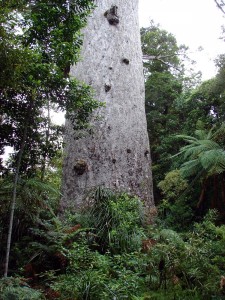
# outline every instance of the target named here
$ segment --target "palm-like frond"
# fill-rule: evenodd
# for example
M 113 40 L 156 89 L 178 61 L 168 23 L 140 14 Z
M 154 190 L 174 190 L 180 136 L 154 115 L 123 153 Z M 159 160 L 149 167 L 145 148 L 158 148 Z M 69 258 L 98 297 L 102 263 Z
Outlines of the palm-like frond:
M 190 160 L 182 164 L 181 168 L 180 169 L 182 176 L 186 178 L 187 177 L 189 177 L 194 176 L 200 172 L 201 172 L 202 168 L 202 167 L 198 159 L 193 159 L 195 160 Z
M 195 159 L 199 157 L 203 153 L 213 150 L 217 150 L 221 149 L 220 145 L 215 142 L 211 140 L 198 140 L 200 141 L 192 140 L 194 141 L 188 140 L 184 140 L 187 142 L 189 142 L 189 145 L 187 145 L 181 148 L 180 153 L 179 151 L 178 155 L 182 155 L 184 156 L 184 160 L 191 159 Z
M 207 171 L 209 175 L 214 175 L 219 174 L 225 171 L 225 151 L 221 149 L 214 149 L 207 151 L 201 155 L 200 160 L 202 167 Z
M 221 128 L 218 128 L 214 133 L 213 131 L 210 138 L 215 141 L 217 141 L 221 139 L 221 136 L 224 140 L 225 132 L 225 123 L 224 123 L 219 127 Z
M 211 132 L 210 134 L 211 130 L 210 131 L 208 134 L 205 130 L 197 130 L 196 129 L 195 134 L 198 138 L 199 140 L 210 139 L 211 137 Z
M 178 135 L 177 137 L 183 139 L 188 145 L 182 147 L 177 155 L 183 155 L 184 162 L 181 166 L 181 171 L 184 177 L 188 177 L 193 176 L 203 171 L 209 176 L 219 174 L 225 171 L 225 151 L 222 147 L 217 141 L 220 136 L 225 133 L 225 127 L 223 124 L 219 129 L 214 132 L 214 127 L 208 133 L 204 130 L 200 130 L 196 131 L 197 138 L 195 137 L 184 135 Z
M 216 132 L 214 127 L 208 133 L 204 130 L 199 130 L 195 132 L 196 136 L 197 137 L 193 137 L 184 135 L 179 135 L 178 138 L 182 138 L 187 144 L 181 148 L 179 152 L 176 156 L 180 155 L 183 159 L 183 163 L 180 168 L 181 173 L 183 177 L 195 179 L 191 183 L 196 182 L 196 179 L 202 179 L 202 187 L 199 199 L 197 205 L 198 209 L 202 203 L 205 199 L 206 195 L 207 186 L 211 181 L 207 178 L 214 177 L 213 183 L 213 187 L 214 193 L 212 203 L 211 202 L 212 207 L 218 206 L 218 209 L 220 209 L 220 204 L 218 204 L 218 194 L 219 196 L 218 188 L 221 192 L 221 196 L 224 202 L 224 191 L 223 182 L 219 183 L 219 181 L 224 176 L 218 176 L 225 171 L 225 151 L 224 147 L 225 139 L 225 125 L 223 124 Z
M 40 211 L 47 211 L 53 215 L 54 213 L 52 208 L 56 207 L 60 196 L 59 190 L 55 189 L 52 184 L 42 182 L 39 178 L 31 178 L 27 179 L 19 178 L 17 188 L 17 200 L 15 209 L 17 214 L 29 217 L 31 220 L 35 219 Z M 12 194 L 13 186 L 13 181 L 8 179 L 9 180 L 2 180 L 0 183 L 0 194 L 1 200 L 0 207 L 2 211 L 8 212 L 10 206 Z

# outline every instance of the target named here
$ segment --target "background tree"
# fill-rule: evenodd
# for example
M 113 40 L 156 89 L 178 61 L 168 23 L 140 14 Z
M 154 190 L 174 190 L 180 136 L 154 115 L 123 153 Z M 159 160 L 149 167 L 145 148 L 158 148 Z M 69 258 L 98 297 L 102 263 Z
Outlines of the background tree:
M 201 130 L 196 131 L 196 137 L 186 136 L 179 136 L 189 144 L 181 148 L 179 155 L 183 155 L 184 162 L 181 166 L 180 170 L 182 175 L 187 178 L 191 178 L 193 180 L 197 180 L 197 183 L 201 182 L 201 192 L 197 204 L 197 208 L 201 208 L 203 203 L 208 201 L 210 208 L 216 208 L 220 212 L 224 211 L 225 200 L 224 179 L 225 166 L 224 135 L 224 123 L 218 130 L 212 129 L 208 132 Z
M 155 71 L 159 72 L 168 71 L 172 73 L 180 72 L 184 67 L 181 63 L 180 57 L 182 57 L 187 49 L 185 45 L 178 46 L 175 37 L 170 33 L 165 30 L 161 29 L 159 24 L 155 24 L 152 20 L 149 27 L 145 28 L 141 28 L 141 33 L 142 49 L 145 61 L 144 65 L 146 74 L 150 74 Z
M 161 196 L 157 187 L 159 182 L 163 179 L 165 173 L 169 171 L 170 163 L 168 159 L 172 153 L 176 153 L 180 147 L 174 140 L 173 135 L 180 132 L 184 117 L 180 108 L 184 104 L 183 99 L 184 91 L 188 92 L 187 88 L 198 82 L 198 74 L 192 73 L 192 77 L 188 76 L 185 61 L 190 61 L 187 55 L 188 46 L 182 45 L 178 45 L 174 36 L 161 28 L 152 21 L 148 28 L 141 28 L 142 49 L 144 57 L 145 80 L 145 89 L 146 93 L 145 102 L 148 128 L 150 139 L 153 167 L 154 192 L 156 202 L 158 202 Z
M 9 256 L 11 241 L 13 220 L 17 195 L 17 186 L 22 174 L 26 178 L 37 174 L 36 168 L 42 166 L 42 173 L 40 177 L 44 178 L 46 160 L 52 159 L 59 148 L 57 135 L 61 129 L 51 125 L 49 118 L 45 113 L 53 103 L 57 109 L 65 110 L 69 113 L 79 108 L 79 115 L 82 122 L 87 119 L 87 112 L 91 111 L 98 106 L 96 101 L 91 100 L 91 92 L 89 88 L 68 77 L 70 65 L 77 62 L 79 55 L 79 49 L 82 43 L 80 30 L 85 24 L 86 18 L 93 6 L 93 1 L 86 1 L 71 3 L 67 1 L 56 1 L 8 1 L 1 2 L 0 57 L 3 62 L 0 72 L 0 96 L 1 133 L 0 142 L 2 154 L 6 145 L 14 148 L 14 158 L 10 167 L 6 171 L 15 173 L 11 208 L 5 267 L 5 276 L 7 276 Z
M 224 156 L 224 140 L 223 136 L 224 120 L 224 69 L 223 54 L 216 61 L 218 71 L 215 77 L 209 80 L 203 82 L 198 86 L 188 91 L 182 92 L 181 96 L 176 100 L 175 105 L 176 109 L 180 108 L 179 116 L 181 125 L 179 131 L 183 140 L 189 143 L 181 148 L 181 152 L 185 155 L 180 155 L 179 158 L 172 157 L 168 162 L 168 167 L 167 172 L 181 167 L 182 175 L 189 180 L 189 186 L 184 193 L 185 197 L 189 199 L 190 206 L 193 210 L 193 216 L 204 214 L 209 208 L 216 208 L 220 213 L 220 218 L 223 219 L 224 199 L 224 174 L 223 164 Z M 187 205 L 187 201 L 181 201 L 182 195 L 176 201 L 174 197 L 175 204 L 171 202 L 173 211 L 178 211 L 178 205 Z M 179 141 L 175 139 L 174 144 L 178 145 Z M 170 153 L 176 148 L 172 146 Z

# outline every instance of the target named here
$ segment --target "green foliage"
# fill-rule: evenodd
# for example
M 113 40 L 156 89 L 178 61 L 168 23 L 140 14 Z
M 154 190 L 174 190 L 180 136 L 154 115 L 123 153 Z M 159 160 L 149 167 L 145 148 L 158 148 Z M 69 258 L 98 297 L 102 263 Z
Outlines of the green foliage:
M 12 234 L 14 215 L 14 208 L 17 200 L 18 182 L 22 180 L 40 176 L 42 182 L 45 178 L 47 166 L 53 158 L 57 157 L 59 151 L 62 147 L 62 127 L 53 125 L 50 118 L 50 111 L 53 107 L 57 110 L 66 110 L 70 116 L 73 110 L 76 115 L 76 123 L 81 127 L 85 127 L 91 112 L 99 106 L 97 101 L 93 99 L 91 88 L 69 77 L 70 67 L 78 61 L 80 48 L 82 43 L 81 29 L 85 26 L 87 17 L 95 5 L 92 0 L 70 2 L 66 0 L 41 1 L 33 1 L 1 1 L 0 6 L 1 10 L 0 47 L 0 58 L 3 62 L 0 72 L 0 112 L 1 118 L 0 151 L 2 155 L 6 146 L 12 147 L 14 152 L 7 166 L 4 168 L 0 160 L 2 173 L 10 179 L 14 177 L 13 194 L 10 210 L 10 217 L 6 256 L 6 264 L 5 275 L 7 276 L 8 263 Z M 29 187 L 25 196 L 26 200 L 32 198 L 32 193 Z
M 191 220 L 193 220 L 194 214 L 193 205 L 190 200 L 192 199 L 187 195 L 190 190 L 188 183 L 181 175 L 179 170 L 173 170 L 166 174 L 165 179 L 159 182 L 158 186 L 162 191 L 163 198 L 158 207 L 159 213 L 163 221 L 164 226 L 168 226 L 168 227 L 178 231 L 183 231 L 189 229 L 191 225 Z
M 167 30 L 160 29 L 159 25 L 154 24 L 152 20 L 150 26 L 147 28 L 142 28 L 141 31 L 142 44 L 142 48 L 144 55 L 148 55 L 154 58 L 145 63 L 145 67 L 151 72 L 159 71 L 160 72 L 172 70 L 173 72 L 177 68 L 180 62 L 179 55 L 178 57 L 179 52 L 185 51 L 186 47 L 183 45 L 179 47 L 174 36 L 166 31 Z
M 213 210 L 199 223 L 194 223 L 196 216 L 194 210 L 200 191 L 206 206 L 210 197 L 214 206 L 223 211 L 224 189 L 224 129 L 221 125 L 224 121 L 224 56 L 218 59 L 219 72 L 215 78 L 204 83 L 194 90 L 186 90 L 191 86 L 184 77 L 184 67 L 180 57 L 185 57 L 186 46 L 178 46 L 175 37 L 152 23 L 150 27 L 142 30 L 143 52 L 150 60 L 145 59 L 146 90 L 146 110 L 151 137 L 154 179 L 162 192 L 156 191 L 158 198 L 162 199 L 159 209 L 159 218 L 154 226 L 144 227 L 141 201 L 126 194 L 115 194 L 109 190 L 100 188 L 88 196 L 87 205 L 80 215 L 71 213 L 68 220 L 61 221 L 56 216 L 58 205 L 61 167 L 59 135 L 63 129 L 51 124 L 43 112 L 54 104 L 56 109 L 67 110 L 67 117 L 71 119 L 77 132 L 87 127 L 88 117 L 100 104 L 93 99 L 92 89 L 68 77 L 70 65 L 78 61 L 81 42 L 80 29 L 84 26 L 87 15 L 93 6 L 93 1 L 76 1 L 72 3 L 65 1 L 9 1 L 1 2 L 0 57 L 2 63 L 0 73 L 0 109 L 2 130 L 0 140 L 0 147 L 12 145 L 17 155 L 27 126 L 26 143 L 30 147 L 25 147 L 18 186 L 11 264 L 11 274 L 22 273 L 30 283 L 52 291 L 61 300 L 76 299 L 111 300 L 120 299 L 142 300 L 153 299 L 224 299 L 224 289 L 219 287 L 221 277 L 225 271 L 225 226 L 214 225 L 218 221 Z M 17 277 L 0 281 L 0 299 L 44 299 L 44 293 L 32 289 Z M 15 169 L 16 155 L 5 169 L 9 174 L 0 181 L 1 186 L 0 239 L 2 246 L 6 238 L 6 219 L 12 187 L 11 176 Z M 177 133 L 189 144 L 182 147 L 180 156 L 171 156 L 184 144 L 175 137 Z M 191 186 L 177 169 L 182 164 L 182 173 L 195 180 Z M 214 123 L 219 130 L 208 130 Z M 197 127 L 197 137 L 191 136 Z M 201 208 L 201 198 L 197 208 Z M 5 253 L 1 246 L 0 254 Z
M 53 289 L 59 291 L 61 295 L 61 299 L 67 299 L 70 297 L 78 299 L 100 299 L 104 300 L 111 299 L 132 299 L 133 296 L 140 294 L 144 284 L 144 280 L 141 276 L 143 260 L 140 256 L 139 259 L 136 253 L 131 254 L 117 255 L 111 258 L 108 254 L 102 255 L 97 252 L 93 252 L 85 246 L 80 245 L 76 245 L 71 253 L 74 258 L 66 274 L 59 277 L 57 281 L 52 286 Z
M 27 178 L 23 179 L 21 178 L 18 184 L 18 199 L 16 209 L 19 213 L 29 216 L 30 220 L 35 219 L 35 217 L 42 213 L 44 209 L 51 211 L 56 207 L 59 200 L 60 194 L 59 190 L 54 187 L 53 185 L 42 182 L 39 178 L 31 178 L 27 179 Z M 1 186 L 1 190 L 0 194 L 3 200 L 5 201 L 1 201 L 2 208 L 2 212 L 6 213 L 8 208 L 8 204 L 11 196 L 12 184 L 11 180 L 7 178 L 0 181 Z
M 214 127 L 208 132 L 204 130 L 196 130 L 196 137 L 181 135 L 177 136 L 183 139 L 188 145 L 182 147 L 177 155 L 182 156 L 182 162 L 180 168 L 181 175 L 185 178 L 189 178 L 195 186 L 201 185 L 201 191 L 197 205 L 199 209 L 204 202 L 206 205 L 208 199 L 211 208 L 217 208 L 223 215 L 224 203 L 224 193 L 223 180 L 225 168 L 224 134 L 224 123 L 217 129 Z M 206 188 L 208 188 L 207 195 L 206 192 Z
M 15 152 L 15 160 L 18 160 L 18 153 L 25 142 L 20 172 L 26 173 L 39 167 L 40 163 L 48 161 L 54 157 L 62 144 L 59 138 L 62 128 L 52 125 L 45 112 L 54 105 L 55 110 L 67 110 L 68 114 L 73 111 L 77 112 L 76 121 L 84 126 L 88 121 L 88 115 L 98 107 L 98 101 L 94 100 L 91 89 L 69 77 L 70 66 L 78 61 L 80 48 L 82 43 L 80 30 L 85 26 L 87 17 L 93 7 L 93 1 L 76 1 L 76 3 L 70 3 L 66 0 L 62 1 L 55 0 L 49 2 L 41 1 L 2 1 L 1 6 L 2 12 L 1 16 L 0 45 L 0 58 L 3 63 L 0 72 L 0 98 L 1 102 L 0 111 L 2 118 L 1 123 L 0 150 L 3 154 L 5 146 L 11 146 Z M 13 168 L 17 164 L 12 162 Z
M 0 299 L 3 300 L 38 300 L 45 299 L 45 298 L 42 293 L 37 290 L 30 288 L 26 283 L 26 282 L 21 279 L 17 278 L 2 278 L 4 279 L 0 279 L 0 294 L 1 292 Z
M 183 232 L 189 230 L 192 228 L 194 219 L 195 219 L 195 209 L 194 205 L 187 196 L 185 197 L 181 197 L 176 200 L 172 203 L 167 200 L 162 200 L 158 207 L 159 215 L 162 219 L 162 222 L 166 228 L 170 228 L 179 232 Z
M 206 130 L 208 133 L 214 124 L 217 129 L 224 123 L 224 65 L 224 55 L 221 55 L 216 62 L 219 71 L 215 77 L 200 84 L 197 78 L 197 74 L 187 75 L 186 53 L 187 47 L 178 45 L 173 35 L 162 29 L 152 21 L 149 27 L 141 29 L 142 46 L 144 57 L 144 64 L 146 80 L 146 105 L 147 121 L 150 139 L 152 160 L 152 165 L 154 185 L 154 194 L 157 205 L 163 197 L 158 186 L 159 182 L 162 181 L 167 173 L 183 165 L 182 171 L 187 177 L 194 178 L 197 169 L 212 175 L 223 173 L 224 167 L 224 140 L 221 133 L 219 140 L 207 141 L 210 138 L 197 138 L 202 141 L 200 146 L 195 148 L 195 153 L 201 152 L 201 159 L 195 158 L 186 162 L 186 158 L 174 158 L 173 155 L 179 152 L 179 148 L 184 145 L 183 141 L 179 140 L 174 137 L 178 134 L 184 136 L 192 136 L 196 130 Z M 198 185 L 194 185 L 195 193 L 187 196 L 195 201 L 197 196 L 201 191 Z M 219 185 L 221 185 L 221 180 L 219 177 Z M 189 146 L 185 146 L 185 152 Z M 190 144 L 191 152 L 193 148 Z M 204 147 L 205 154 L 202 153 Z M 205 176 L 198 175 L 202 178 Z M 207 154 L 205 151 L 207 147 Z M 215 145 L 216 142 L 219 146 Z
M 190 144 L 181 148 L 179 155 L 183 155 L 185 162 L 181 167 L 181 171 L 184 176 L 187 177 L 195 175 L 201 172 L 205 172 L 209 176 L 219 174 L 224 172 L 225 168 L 225 152 L 222 145 L 221 145 L 215 141 L 220 137 L 222 133 L 223 136 L 225 128 L 223 123 L 220 128 L 216 130 L 213 127 L 208 133 L 202 130 L 195 131 L 197 138 L 189 136 L 180 135 L 177 137 L 183 138 L 186 143 Z
M 146 97 L 145 102 L 148 129 L 149 133 L 151 149 L 153 177 L 154 183 L 154 197 L 157 205 L 161 197 L 160 191 L 157 187 L 159 182 L 163 180 L 164 174 L 171 170 L 171 163 L 170 158 L 172 154 L 177 152 L 179 148 L 179 144 L 175 140 L 174 135 L 180 132 L 185 124 L 186 115 L 183 115 L 184 109 L 177 106 L 184 105 L 183 97 L 184 91 L 188 91 L 196 75 L 192 74 L 187 75 L 183 62 L 189 60 L 186 53 L 188 48 L 183 45 L 178 45 L 174 36 L 170 33 L 160 28 L 160 26 L 151 22 L 150 27 L 141 29 L 142 46 L 144 57 L 144 68 L 146 77 L 145 90 Z
M 106 256 L 101 255 L 97 252 L 93 252 L 89 249 L 87 245 L 80 243 L 81 244 L 74 243 L 67 257 L 71 260 L 66 274 L 60 276 L 57 280 L 53 285 L 54 290 L 60 291 L 61 299 L 75 298 L 78 299 L 106 299 L 104 298 L 100 298 L 104 295 L 105 289 L 105 284 L 108 280 L 109 276 L 109 261 Z
M 124 194 L 116 195 L 108 190 L 100 188 L 88 198 L 92 204 L 87 206 L 83 215 L 72 216 L 64 223 L 55 217 L 51 219 L 39 221 L 39 225 L 32 230 L 32 236 L 26 247 L 24 255 L 30 258 L 28 262 L 24 267 L 24 274 L 30 278 L 31 274 L 27 274 L 28 270 L 35 272 L 33 280 L 44 290 L 49 290 L 61 300 L 76 299 L 105 300 L 112 299 L 194 299 L 198 300 L 209 299 L 223 299 L 223 291 L 219 287 L 220 279 L 224 272 L 224 258 L 225 226 L 215 226 L 216 212 L 211 210 L 202 222 L 193 224 L 192 229 L 183 233 L 179 233 L 162 225 L 163 221 L 158 220 L 156 224 L 147 227 L 143 227 L 140 216 L 140 204 L 139 200 Z M 131 238 L 126 242 L 129 235 L 135 233 L 139 238 L 141 243 L 135 246 Z M 20 282 L 13 291 L 16 295 L 25 291 Z M 176 170 L 177 181 L 185 186 Z M 114 230 L 117 234 L 112 240 L 108 239 Z M 79 219 L 79 225 L 74 221 Z M 16 259 L 22 259 L 20 254 Z M 14 299 L 28 299 L 20 297 Z M 98 206 L 99 217 L 96 210 Z M 3 290 L 8 289 L 8 284 Z M 37 296 L 33 292 L 32 297 Z M 42 299 L 40 293 L 38 299 Z M 90 212 L 94 214 L 92 218 Z M 101 219 L 103 223 L 99 223 Z
M 183 192 L 187 189 L 188 185 L 187 181 L 181 177 L 180 172 L 179 170 L 174 170 L 166 174 L 165 179 L 158 184 L 158 185 L 162 190 L 162 192 L 166 200 L 170 200 L 175 201 L 181 194 Z
M 215 214 L 212 210 L 205 218 L 202 223 L 196 223 L 192 230 L 184 234 L 180 234 L 172 230 L 154 226 L 149 227 L 145 234 L 149 239 L 144 241 L 150 246 L 134 252 L 116 254 L 108 253 L 102 254 L 92 248 L 88 242 L 83 239 L 78 242 L 73 243 L 72 247 L 68 254 L 70 258 L 70 262 L 66 274 L 60 275 L 52 285 L 52 288 L 60 293 L 60 299 L 74 298 L 79 299 L 162 299 L 205 299 L 222 299 L 223 295 L 219 287 L 220 277 L 224 271 L 224 266 L 222 258 L 224 254 L 224 246 L 225 230 L 224 226 L 219 227 L 214 224 Z
M 203 223 L 199 223 L 195 225 L 194 230 L 180 235 L 173 231 L 164 229 L 158 230 L 153 235 L 158 241 L 152 249 L 150 254 L 151 260 L 155 263 L 160 263 L 163 259 L 162 278 L 162 284 L 166 284 L 166 289 L 175 293 L 173 294 L 181 297 L 182 294 L 181 287 L 184 292 L 184 296 L 188 292 L 191 294 L 196 292 L 197 299 L 211 299 L 211 297 L 220 296 L 219 286 L 220 276 L 224 273 L 219 264 L 214 263 L 214 260 L 217 255 L 216 247 L 222 256 L 224 251 L 221 246 L 222 238 L 215 235 L 216 227 L 211 220 L 212 219 L 211 214 L 204 219 Z M 153 286 L 154 281 L 150 282 Z M 154 266 L 153 270 L 157 270 Z
M 24 176 L 19 179 L 17 189 L 17 201 L 15 207 L 14 225 L 13 229 L 12 242 L 13 242 L 12 249 L 11 271 L 13 271 L 20 266 L 16 263 L 20 264 L 28 260 L 25 254 L 24 248 L 31 239 L 30 227 L 38 226 L 40 217 L 43 220 L 51 218 L 58 209 L 59 200 L 61 195 L 59 190 L 60 186 L 60 179 L 58 176 L 57 166 L 52 161 L 51 168 L 46 171 L 46 179 L 48 179 L 48 183 L 44 182 L 37 177 L 28 178 Z M 1 264 L 4 264 L 4 257 L 8 225 L 8 214 L 12 191 L 12 180 L 10 177 L 6 177 L 0 180 L 0 200 L 1 198 L 0 207 L 1 207 L 0 214 L 0 243 L 1 245 L 0 250 Z M 19 258 L 21 259 L 13 261 L 15 256 L 21 257 Z M 52 170 L 54 165 L 54 171 Z
M 217 126 L 221 125 L 225 121 L 224 110 L 224 88 L 225 90 L 224 82 L 222 81 L 224 70 L 224 65 L 221 65 L 218 74 L 213 78 L 204 82 L 198 87 L 194 90 L 192 92 L 188 99 L 190 109 L 188 113 L 190 118 L 194 116 L 194 115 L 205 122 L 209 127 L 212 124 L 217 124 Z
M 87 221 L 83 224 L 87 227 L 94 228 L 94 233 L 95 237 L 94 240 L 100 247 L 103 252 L 109 251 L 113 253 L 128 252 L 138 250 L 141 245 L 141 241 L 144 235 L 143 231 L 141 229 L 143 214 L 143 208 L 139 199 L 135 197 L 131 197 L 126 194 L 121 194 L 117 195 L 106 189 L 100 187 L 90 196 L 89 200 L 91 204 L 90 208 L 85 212 L 83 212 L 84 216 L 82 216 L 81 223 L 82 225 L 82 219 Z

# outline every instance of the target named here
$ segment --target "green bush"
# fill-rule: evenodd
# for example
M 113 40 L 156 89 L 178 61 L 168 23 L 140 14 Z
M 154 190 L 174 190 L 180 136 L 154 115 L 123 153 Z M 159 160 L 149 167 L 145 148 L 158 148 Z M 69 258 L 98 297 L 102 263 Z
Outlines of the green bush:
M 67 270 L 66 274 L 59 276 L 52 286 L 54 290 L 59 292 L 61 296 L 60 299 L 65 300 L 70 298 L 79 300 L 86 299 L 104 300 L 115 299 L 132 299 L 133 296 L 141 294 L 144 287 L 145 281 L 143 276 L 143 269 L 146 264 L 145 259 L 146 256 L 138 252 L 120 255 L 120 254 L 112 256 L 109 253 L 104 255 L 97 252 L 91 251 L 86 245 L 75 244 L 74 248 L 71 252 L 71 263 Z
M 224 240 L 225 236 L 224 227 L 214 225 L 215 213 L 211 211 L 201 223 L 194 224 L 193 229 L 184 233 L 179 233 L 171 229 L 165 228 L 160 223 L 144 228 L 142 224 L 142 212 L 139 200 L 124 194 L 116 196 L 107 190 L 98 190 L 91 205 L 82 216 L 76 216 L 77 220 L 87 227 L 81 239 L 74 241 L 67 254 L 70 263 L 65 274 L 58 277 L 51 287 L 60 292 L 62 300 L 71 299 L 82 299 L 105 300 L 112 299 L 190 299 L 219 299 L 223 296 L 219 288 L 220 277 L 224 272 L 221 260 L 224 255 Z M 143 242 L 148 243 L 148 248 L 143 248 Z M 138 236 L 137 243 L 132 238 L 133 236 Z
M 164 226 L 175 230 L 180 232 L 189 230 L 193 224 L 194 215 L 194 211 L 192 206 L 192 202 L 190 198 L 190 193 L 187 195 L 188 186 L 188 182 L 182 177 L 179 170 L 173 170 L 166 174 L 165 179 L 159 182 L 158 186 L 161 190 L 164 197 L 161 202 L 158 208 L 159 215 L 163 221 Z M 190 192 L 190 187 L 188 191 Z
M 165 289 L 169 293 L 176 293 L 175 299 L 189 299 L 184 294 L 195 295 L 190 299 L 220 299 L 222 292 L 219 287 L 220 279 L 224 272 L 224 265 L 220 264 L 223 259 L 225 250 L 223 245 L 225 244 L 224 236 L 225 232 L 225 226 L 219 227 L 213 224 L 214 212 L 210 212 L 204 219 L 203 222 L 194 224 L 194 230 L 181 234 L 169 229 L 151 228 L 152 237 L 157 241 L 149 253 L 149 261 L 150 265 L 149 280 L 148 285 L 151 290 L 155 290 L 160 293 L 161 288 Z
M 92 242 L 99 245 L 98 249 L 103 253 L 109 251 L 114 254 L 119 253 L 135 251 L 141 249 L 141 242 L 144 237 L 144 232 L 142 224 L 143 222 L 143 209 L 141 201 L 136 197 L 132 197 L 124 193 L 120 194 L 113 194 L 110 190 L 99 188 L 93 194 L 90 198 L 91 205 L 82 212 L 82 215 L 78 222 L 80 222 L 84 227 L 93 228 Z
M 80 300 L 86 299 L 93 300 L 121 300 L 125 299 L 136 300 L 160 299 L 175 300 L 222 300 L 224 296 L 224 290 L 220 288 L 220 281 L 225 272 L 225 226 L 216 226 L 216 212 L 211 210 L 201 222 L 192 224 L 192 228 L 183 232 L 179 232 L 165 226 L 164 220 L 147 227 L 143 226 L 143 216 L 141 203 L 137 198 L 122 194 L 116 195 L 108 190 L 99 189 L 89 198 L 92 204 L 85 208 L 81 215 L 70 216 L 69 221 L 63 223 L 55 217 L 50 220 L 41 222 L 34 232 L 35 242 L 29 244 L 25 252 L 30 254 L 32 258 L 31 263 L 41 264 L 44 268 L 43 273 L 36 276 L 39 285 L 44 289 L 48 289 L 61 300 L 75 299 Z M 0 286 L 2 300 L 19 299 L 44 299 L 42 294 L 38 291 L 34 291 L 27 285 L 11 279 L 6 285 L 2 279 Z M 56 264 L 56 259 L 60 259 L 61 264 Z
M 162 194 L 163 194 L 165 199 L 167 200 L 171 200 L 173 202 L 188 188 L 188 184 L 187 180 L 183 179 L 180 173 L 180 171 L 176 169 L 177 170 L 173 170 L 166 174 L 164 180 L 160 181 L 158 185 L 158 187 L 162 190 Z
M 84 234 L 82 239 L 73 242 L 67 254 L 69 265 L 66 273 L 58 277 L 56 282 L 52 286 L 53 289 L 60 292 L 62 300 L 70 298 L 78 299 L 94 299 L 98 300 L 119 299 L 131 299 L 132 295 L 138 294 L 144 285 L 144 279 L 138 275 L 142 274 L 143 256 L 140 251 L 141 249 L 142 240 L 145 236 L 142 224 L 142 206 L 140 200 L 135 197 L 131 197 L 126 194 L 115 195 L 109 190 L 99 188 L 90 198 L 92 204 L 80 215 L 75 216 L 76 221 L 81 223 L 82 227 L 86 228 L 86 234 Z
M 38 300 L 45 299 L 44 295 L 40 292 L 31 288 L 23 281 L 19 278 L 2 278 L 4 279 L 0 279 L 0 300 Z

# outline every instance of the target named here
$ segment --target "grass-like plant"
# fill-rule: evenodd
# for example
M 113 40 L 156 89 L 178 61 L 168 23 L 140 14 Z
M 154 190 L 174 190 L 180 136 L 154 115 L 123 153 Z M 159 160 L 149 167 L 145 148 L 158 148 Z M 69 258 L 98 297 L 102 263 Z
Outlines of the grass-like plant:
M 141 201 L 136 197 L 128 196 L 130 195 L 124 193 L 116 194 L 108 189 L 98 187 L 89 197 L 90 206 L 83 210 L 80 222 L 84 222 L 84 226 L 95 229 L 93 231 L 93 242 L 99 245 L 99 248 L 102 253 L 109 251 L 113 253 L 129 252 L 137 250 L 141 248 L 141 242 L 144 237 L 144 232 L 142 224 L 143 222 L 143 209 Z

